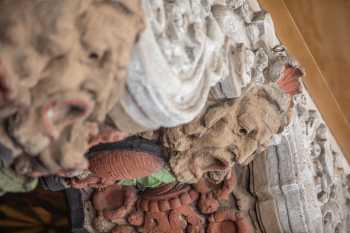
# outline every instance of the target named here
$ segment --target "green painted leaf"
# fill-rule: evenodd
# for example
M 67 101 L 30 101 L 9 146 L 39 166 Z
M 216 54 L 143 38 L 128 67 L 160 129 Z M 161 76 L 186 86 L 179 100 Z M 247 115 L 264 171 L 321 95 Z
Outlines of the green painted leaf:
M 131 186 L 136 186 L 136 185 L 142 189 L 147 188 L 155 188 L 165 183 L 171 183 L 176 181 L 176 178 L 166 169 L 164 169 L 160 171 L 149 176 L 137 179 L 129 180 L 123 180 L 119 182 L 120 185 Z
M 147 176 L 149 177 L 145 177 L 137 180 L 137 184 L 142 187 L 145 188 L 151 188 L 159 186 L 161 183 L 161 181 L 160 181 L 156 178 L 152 176 Z
M 126 186 L 135 186 L 137 183 L 136 179 L 131 179 L 133 180 L 122 180 L 118 183 L 121 185 Z
M 164 169 L 152 175 L 152 177 L 154 177 L 159 180 L 163 183 L 171 183 L 176 181 L 176 178 L 166 169 Z

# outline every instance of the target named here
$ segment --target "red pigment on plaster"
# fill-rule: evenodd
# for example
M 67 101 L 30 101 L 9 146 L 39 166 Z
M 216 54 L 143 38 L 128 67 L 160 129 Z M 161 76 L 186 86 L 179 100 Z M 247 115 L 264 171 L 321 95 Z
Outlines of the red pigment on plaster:
M 94 207 L 98 212 L 102 212 L 105 218 L 111 221 L 119 219 L 123 219 L 133 208 L 135 204 L 137 199 L 136 190 L 134 187 L 124 187 L 116 184 L 106 188 L 102 191 L 96 191 L 93 196 L 92 201 Z
M 237 213 L 235 210 L 231 209 L 221 209 L 209 217 L 208 233 L 254 233 L 254 229 L 252 225 L 248 216 L 245 216 L 241 213 Z
M 134 213 L 129 216 L 128 221 L 131 225 L 140 226 L 143 224 L 143 232 L 148 233 L 158 232 L 171 233 L 180 233 L 184 232 L 193 233 L 204 233 L 204 229 L 203 220 L 195 210 L 193 210 L 191 205 L 198 199 L 198 193 L 190 188 L 192 186 L 177 184 L 167 184 L 155 189 L 145 191 L 138 202 L 138 207 L 139 211 Z
M 109 150 L 97 152 L 89 161 L 89 171 L 93 173 L 85 179 L 73 179 L 71 182 L 72 187 L 80 189 L 89 187 L 98 188 L 102 188 L 111 185 L 120 180 L 133 179 L 149 176 L 162 169 L 164 162 L 161 158 L 153 154 L 139 151 L 121 149 L 119 150 Z
M 303 74 L 300 69 L 290 66 L 287 65 L 284 70 L 282 74 L 282 78 L 281 79 L 277 81 L 277 83 L 282 90 L 286 93 L 292 96 L 297 94 L 301 92 L 301 84 L 299 80 L 299 79 Z
M 163 161 L 158 157 L 154 155 L 144 152 L 135 151 L 127 150 L 116 150 L 112 151 L 102 151 L 94 156 L 89 160 L 90 164 L 89 169 L 92 172 L 96 175 L 100 177 L 117 180 L 132 179 L 148 176 L 160 170 L 163 165 Z

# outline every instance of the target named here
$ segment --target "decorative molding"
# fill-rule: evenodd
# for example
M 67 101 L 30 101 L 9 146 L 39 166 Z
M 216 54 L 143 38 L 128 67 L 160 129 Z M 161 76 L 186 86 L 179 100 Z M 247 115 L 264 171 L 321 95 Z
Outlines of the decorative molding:
M 312 233 L 347 232 L 349 225 L 349 189 L 350 167 L 339 147 L 323 120 L 308 93 L 305 91 L 295 99 L 295 116 L 291 124 L 281 136 L 280 144 L 271 146 L 264 155 L 256 157 L 251 166 L 252 178 L 252 191 L 257 197 L 257 206 L 256 211 L 262 227 L 262 232 L 308 232 Z
M 158 129 L 160 127 L 174 127 L 191 121 L 203 111 L 210 89 L 213 96 L 217 98 L 233 98 L 241 96 L 242 88 L 251 82 L 263 83 L 268 75 L 274 82 L 278 78 L 283 67 L 287 63 L 294 63 L 286 54 L 285 50 L 276 36 L 271 16 L 259 7 L 257 1 L 203 1 L 193 0 L 189 1 L 143 0 L 147 26 L 134 51 L 129 68 L 128 82 L 120 104 L 116 105 L 109 115 L 111 120 L 123 131 L 132 132 Z M 265 69 L 268 74 L 264 75 Z
M 279 38 L 281 39 L 288 49 L 289 52 L 300 62 L 307 72 L 303 80 L 308 91 L 315 103 L 328 126 L 341 148 L 348 161 L 350 161 L 350 145 L 349 141 L 350 135 L 350 126 L 346 120 L 333 94 L 330 89 L 322 72 L 304 39 L 298 27 L 288 9 L 284 1 L 285 0 L 259 0 L 260 5 L 269 12 L 274 20 L 275 28 Z

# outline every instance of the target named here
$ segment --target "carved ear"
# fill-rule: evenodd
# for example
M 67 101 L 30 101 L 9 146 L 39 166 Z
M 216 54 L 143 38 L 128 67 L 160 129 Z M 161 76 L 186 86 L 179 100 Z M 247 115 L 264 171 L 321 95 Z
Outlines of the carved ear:
M 214 125 L 220 120 L 224 117 L 226 116 L 228 108 L 226 107 L 229 107 L 225 104 L 221 104 L 209 108 L 204 115 L 203 120 L 204 125 L 206 128 L 210 128 Z

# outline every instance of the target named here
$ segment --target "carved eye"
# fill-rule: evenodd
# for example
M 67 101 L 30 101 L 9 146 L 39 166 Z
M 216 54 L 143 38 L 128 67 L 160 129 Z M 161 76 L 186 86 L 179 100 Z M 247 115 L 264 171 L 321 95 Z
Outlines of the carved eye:
M 256 121 L 256 120 L 253 115 L 248 112 L 244 112 L 238 116 L 238 122 L 237 120 L 238 126 L 238 134 L 242 136 L 253 136 L 253 135 L 256 131 L 257 126 Z
M 256 123 L 252 117 L 252 116 L 248 114 L 243 114 L 245 115 L 241 115 L 238 120 L 238 127 L 239 125 L 238 133 L 239 135 L 244 136 L 255 137 L 257 133 L 257 127 Z
M 250 129 L 243 127 L 242 126 L 239 130 L 239 134 L 242 136 L 244 136 L 255 137 L 257 133 L 257 130 L 255 129 Z
M 239 131 L 240 134 L 244 136 L 247 135 L 248 135 L 248 133 L 247 129 L 243 128 L 240 128 Z

